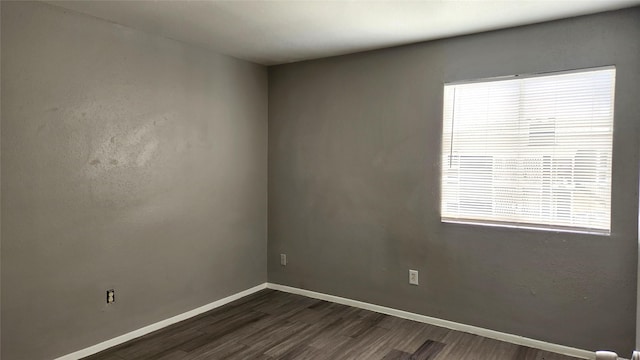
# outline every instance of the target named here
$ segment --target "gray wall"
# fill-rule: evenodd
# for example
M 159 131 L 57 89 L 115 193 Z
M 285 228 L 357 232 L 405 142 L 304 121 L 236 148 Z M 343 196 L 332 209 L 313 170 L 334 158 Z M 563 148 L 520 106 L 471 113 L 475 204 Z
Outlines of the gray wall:
M 640 7 L 610 13 L 364 53 L 272 67 L 269 73 L 269 218 L 268 281 L 387 306 L 546 341 L 586 349 L 610 349 L 629 355 L 635 340 L 635 326 L 638 201 L 638 128 L 640 124 Z M 543 72 L 606 65 L 617 65 L 611 237 L 447 224 L 439 222 L 442 82 L 524 73 Z M 419 269 L 421 286 L 408 285 L 407 269 Z M 280 267 L 278 253 L 288 253 L 288 266 Z
M 52 359 L 216 300 L 266 281 L 267 139 L 267 68 L 39 3 L 2 2 L 2 132 L 2 344 L 2 359 Z M 105 305 L 105 289 L 115 288 L 117 303 Z

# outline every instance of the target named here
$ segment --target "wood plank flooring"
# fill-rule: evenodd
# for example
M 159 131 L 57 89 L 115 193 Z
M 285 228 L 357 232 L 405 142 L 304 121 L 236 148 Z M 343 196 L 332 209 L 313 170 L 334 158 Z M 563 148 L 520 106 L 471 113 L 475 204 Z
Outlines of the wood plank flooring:
M 390 360 L 570 360 L 574 358 L 516 345 L 356 308 L 272 290 L 264 290 L 208 312 L 86 358 L 88 360 L 183 360 L 224 359 L 237 360 L 254 359 L 261 360 L 284 359 L 339 360 L 343 359 Z

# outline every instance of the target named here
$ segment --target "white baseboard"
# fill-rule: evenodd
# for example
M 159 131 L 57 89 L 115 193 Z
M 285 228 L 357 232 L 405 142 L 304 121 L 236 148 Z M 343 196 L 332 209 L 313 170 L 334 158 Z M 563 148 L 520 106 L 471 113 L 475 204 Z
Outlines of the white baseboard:
M 114 338 L 89 347 L 60 357 L 54 360 L 76 360 L 99 352 L 131 340 L 171 325 L 211 310 L 254 293 L 267 288 L 267 282 L 256 286 L 221 299 L 189 311 L 155 323 Z
M 450 329 L 473 334 L 485 337 L 515 344 L 584 359 L 595 359 L 595 352 L 575 348 L 546 342 L 474 326 L 441 319 L 382 306 L 336 296 L 272 283 L 267 283 L 267 288 L 332 302 L 385 314 L 429 324 Z
M 170 318 L 155 323 L 114 338 L 72 353 L 59 357 L 54 360 L 76 360 L 99 352 L 195 316 L 267 288 L 355 307 L 402 318 L 473 334 L 511 343 L 584 359 L 595 359 L 595 352 L 575 348 L 551 343 L 478 327 L 395 309 L 373 304 L 312 291 L 271 283 L 264 283 Z

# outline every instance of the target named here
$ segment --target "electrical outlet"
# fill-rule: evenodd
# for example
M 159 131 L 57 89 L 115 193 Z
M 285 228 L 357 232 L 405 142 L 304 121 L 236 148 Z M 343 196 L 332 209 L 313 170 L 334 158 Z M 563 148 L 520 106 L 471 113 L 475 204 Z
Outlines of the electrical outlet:
M 414 285 L 419 285 L 419 274 L 417 270 L 409 270 L 409 284 Z
M 109 304 L 115 302 L 115 290 L 113 289 L 111 289 L 106 291 L 106 298 L 107 304 Z
M 280 254 L 280 263 L 282 266 L 286 266 L 287 264 L 287 258 L 286 254 Z

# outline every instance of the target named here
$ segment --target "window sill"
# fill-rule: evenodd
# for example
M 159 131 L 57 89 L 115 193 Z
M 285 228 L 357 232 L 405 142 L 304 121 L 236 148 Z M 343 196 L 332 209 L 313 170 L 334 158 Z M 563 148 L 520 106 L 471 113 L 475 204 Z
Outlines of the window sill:
M 556 226 L 549 226 L 530 224 L 511 223 L 481 220 L 456 219 L 441 217 L 441 223 L 461 224 L 466 225 L 485 226 L 518 229 L 532 230 L 552 232 L 563 233 L 570 233 L 585 234 L 603 236 L 610 236 L 611 234 L 610 230 L 594 229 L 576 228 Z

